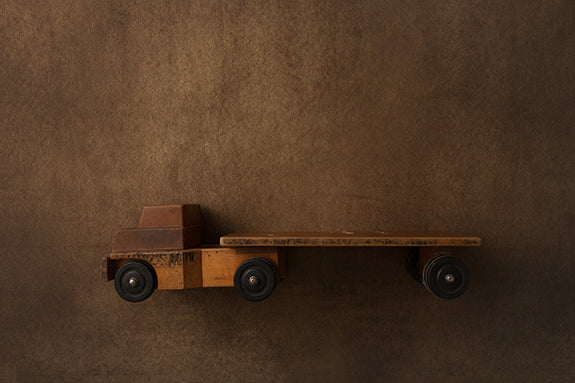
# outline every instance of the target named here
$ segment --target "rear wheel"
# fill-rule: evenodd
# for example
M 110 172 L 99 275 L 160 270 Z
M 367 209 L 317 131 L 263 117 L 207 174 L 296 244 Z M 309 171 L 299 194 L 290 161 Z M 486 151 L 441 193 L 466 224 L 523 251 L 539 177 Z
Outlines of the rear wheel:
M 141 302 L 148 298 L 155 290 L 157 286 L 157 280 L 153 268 L 146 263 L 136 261 L 132 261 L 125 264 L 118 269 L 114 281 L 116 290 L 119 296 L 125 300 L 131 302 Z
M 250 301 L 261 301 L 268 297 L 273 291 L 277 283 L 277 271 L 275 266 L 272 262 L 265 258 L 258 257 L 249 259 L 241 263 L 236 270 L 234 277 L 234 286 L 238 294 L 243 298 Z
M 447 255 L 440 255 L 433 258 L 427 262 L 423 270 L 422 281 L 428 290 L 440 298 L 451 299 L 461 296 L 467 289 L 469 282 L 469 273 L 467 268 L 463 262 L 453 256 Z

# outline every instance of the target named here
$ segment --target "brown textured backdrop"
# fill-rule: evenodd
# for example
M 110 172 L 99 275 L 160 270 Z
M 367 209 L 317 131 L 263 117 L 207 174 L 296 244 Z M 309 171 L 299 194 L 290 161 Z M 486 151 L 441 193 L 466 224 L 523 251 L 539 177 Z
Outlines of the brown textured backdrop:
M 227 2 L 9 1 L 0 3 L 1 248 L 0 287 L 1 365 L 1 381 L 309 382 L 390 381 L 413 382 L 572 381 L 575 377 L 575 272 L 574 244 L 575 2 L 565 1 L 373 1 Z M 470 290 L 455 302 L 436 299 L 405 275 L 405 249 L 308 249 L 289 252 L 289 277 L 268 300 L 256 305 L 241 300 L 231 288 L 156 293 L 143 304 L 128 304 L 116 296 L 113 285 L 99 280 L 99 259 L 109 252 L 116 229 L 136 225 L 143 204 L 187 202 L 203 204 L 206 242 L 233 231 L 309 230 L 452 229 L 483 237 L 484 247 L 457 252 L 472 271 Z

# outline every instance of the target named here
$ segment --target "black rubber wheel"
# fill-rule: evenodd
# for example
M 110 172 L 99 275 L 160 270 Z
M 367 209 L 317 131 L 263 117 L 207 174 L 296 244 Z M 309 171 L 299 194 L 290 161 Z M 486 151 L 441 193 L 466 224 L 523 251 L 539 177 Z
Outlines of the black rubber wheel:
M 120 297 L 129 302 L 141 302 L 148 298 L 155 290 L 157 286 L 157 280 L 153 268 L 146 263 L 136 261 L 132 261 L 121 266 L 116 273 L 114 284 L 117 292 Z
M 433 258 L 427 262 L 424 268 L 422 278 L 423 283 L 430 292 L 441 298 L 448 299 L 456 298 L 462 295 L 467 289 L 469 282 L 469 273 L 467 268 L 463 262 L 456 258 L 448 255 L 440 255 Z
M 273 291 L 277 283 L 277 271 L 275 266 L 272 262 L 265 258 L 257 257 L 259 258 L 251 258 L 241 263 L 236 270 L 234 276 L 234 286 L 238 294 L 243 298 L 249 301 L 261 301 L 268 297 Z
M 411 250 L 406 259 L 406 269 L 409 275 L 411 275 L 413 279 L 419 283 L 423 282 L 421 276 L 419 273 L 419 248 L 415 248 Z

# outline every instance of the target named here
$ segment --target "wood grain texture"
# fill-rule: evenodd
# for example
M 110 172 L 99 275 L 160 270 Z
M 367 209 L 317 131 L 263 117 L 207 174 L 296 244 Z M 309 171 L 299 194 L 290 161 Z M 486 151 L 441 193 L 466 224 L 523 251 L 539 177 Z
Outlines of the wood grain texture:
M 184 204 L 174 205 L 149 205 L 144 207 L 141 214 L 138 227 L 178 227 L 201 224 L 201 218 L 200 205 L 196 204 Z
M 124 264 L 131 261 L 143 261 L 152 266 L 156 274 L 159 290 L 174 290 L 203 287 L 226 287 L 233 286 L 233 277 L 236 269 L 245 260 L 255 257 L 263 257 L 273 262 L 277 269 L 280 278 L 284 278 L 286 274 L 285 256 L 280 257 L 278 249 L 270 247 L 251 248 L 231 248 L 214 245 L 189 250 L 164 252 L 152 251 L 115 252 L 101 260 L 101 270 L 102 278 L 106 281 L 114 279 L 115 272 Z
M 120 251 L 147 250 L 181 250 L 198 246 L 201 242 L 201 236 L 202 230 L 200 224 L 187 226 L 175 227 L 132 228 L 122 229 L 117 232 L 114 243 L 114 251 Z
M 287 232 L 267 233 L 234 233 L 220 237 L 220 245 L 225 246 L 288 246 L 292 247 L 315 246 L 330 246 L 334 247 L 359 246 L 446 246 L 480 246 L 481 238 L 452 232 Z
M 173 290 L 197 287 L 201 287 L 201 251 L 197 249 L 182 251 L 167 251 L 163 252 L 151 251 L 119 252 L 112 253 L 109 257 L 110 261 L 107 265 L 111 273 L 111 269 L 116 270 L 123 264 L 130 261 L 142 261 L 147 263 L 152 266 L 156 274 L 158 283 L 158 290 Z
M 263 257 L 273 262 L 276 268 L 280 269 L 278 257 L 278 252 L 276 248 L 258 248 L 240 249 L 220 247 L 201 249 L 202 255 L 202 283 L 203 287 L 225 287 L 234 285 L 233 280 L 234 274 L 238 266 L 245 260 L 255 257 Z

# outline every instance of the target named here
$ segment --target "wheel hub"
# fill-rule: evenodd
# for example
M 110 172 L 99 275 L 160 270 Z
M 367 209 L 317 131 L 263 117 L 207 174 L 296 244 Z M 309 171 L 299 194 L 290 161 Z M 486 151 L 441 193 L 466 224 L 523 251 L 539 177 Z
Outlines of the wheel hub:
M 446 274 L 444 278 L 446 282 L 450 284 L 454 282 L 455 282 L 455 276 L 452 274 Z
M 452 299 L 458 297 L 467 289 L 469 282 L 469 274 L 467 268 L 461 261 L 454 257 L 447 255 L 439 255 L 427 262 L 424 268 L 423 275 L 423 283 L 431 292 L 439 297 L 446 299 Z
M 253 275 L 249 277 L 248 282 L 250 286 L 255 286 L 259 284 L 259 280 L 257 276 Z

